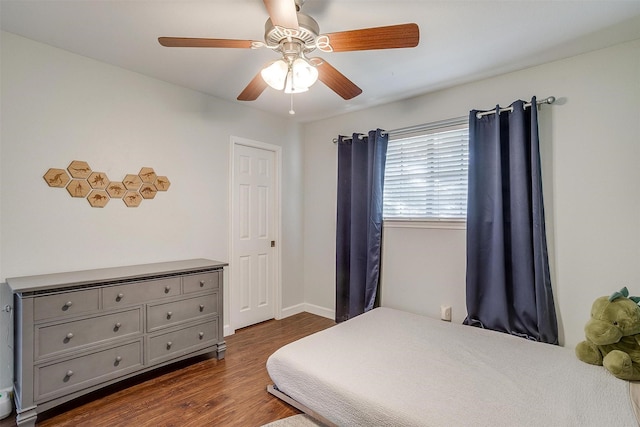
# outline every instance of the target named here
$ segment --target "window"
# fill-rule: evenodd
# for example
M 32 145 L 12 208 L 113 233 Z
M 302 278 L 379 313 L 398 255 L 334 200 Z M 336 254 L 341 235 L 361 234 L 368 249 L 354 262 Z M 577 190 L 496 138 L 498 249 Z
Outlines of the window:
M 451 121 L 436 123 L 408 131 L 390 132 L 385 173 L 383 213 L 385 219 L 438 221 L 443 220 L 464 220 L 466 216 L 468 162 L 468 127 L 465 117 Z

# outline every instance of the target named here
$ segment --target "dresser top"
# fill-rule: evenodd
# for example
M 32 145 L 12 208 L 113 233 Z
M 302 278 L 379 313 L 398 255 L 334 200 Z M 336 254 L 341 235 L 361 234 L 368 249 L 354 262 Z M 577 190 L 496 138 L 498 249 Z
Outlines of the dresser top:
M 64 288 L 95 284 L 103 282 L 115 282 L 147 276 L 155 276 L 182 273 L 201 270 L 220 268 L 228 265 L 228 263 L 205 259 L 191 259 L 187 260 L 118 267 L 96 269 L 90 270 L 7 278 L 6 281 L 13 293 L 35 292 L 57 288 Z

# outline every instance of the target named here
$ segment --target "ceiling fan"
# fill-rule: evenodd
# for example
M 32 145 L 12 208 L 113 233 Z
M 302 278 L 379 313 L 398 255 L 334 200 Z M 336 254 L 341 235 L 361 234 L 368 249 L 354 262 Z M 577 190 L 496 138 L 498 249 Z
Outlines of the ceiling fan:
M 164 47 L 239 48 L 251 49 L 264 48 L 271 49 L 281 54 L 281 58 L 271 63 L 257 74 L 249 83 L 236 99 L 243 101 L 252 101 L 257 99 L 268 86 L 293 94 L 306 91 L 318 79 L 345 100 L 351 99 L 363 92 L 360 88 L 325 60 L 318 57 L 310 58 L 306 55 L 316 49 L 326 53 L 365 50 L 405 48 L 418 46 L 419 40 L 419 29 L 417 24 L 413 23 L 320 34 L 318 23 L 311 17 L 300 12 L 301 7 L 305 0 L 263 0 L 270 18 L 265 23 L 264 42 L 248 40 L 174 37 L 159 37 L 158 41 Z

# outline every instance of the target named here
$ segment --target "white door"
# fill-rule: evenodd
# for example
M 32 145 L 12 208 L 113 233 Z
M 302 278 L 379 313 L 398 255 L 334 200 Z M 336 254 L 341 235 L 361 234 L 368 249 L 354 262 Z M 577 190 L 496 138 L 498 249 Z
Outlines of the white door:
M 274 318 L 275 314 L 275 281 L 277 252 L 275 245 L 279 243 L 276 239 L 276 165 L 275 152 L 270 150 L 235 142 L 233 145 L 234 157 L 232 197 L 232 245 L 231 310 L 231 322 L 234 329 L 240 328 Z

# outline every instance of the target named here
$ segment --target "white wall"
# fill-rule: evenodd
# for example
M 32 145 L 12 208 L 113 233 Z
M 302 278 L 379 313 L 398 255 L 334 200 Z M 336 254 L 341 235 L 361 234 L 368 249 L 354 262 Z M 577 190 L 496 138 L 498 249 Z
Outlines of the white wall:
M 632 42 L 532 68 L 414 98 L 305 125 L 303 132 L 305 144 L 305 298 L 307 303 L 331 311 L 335 309 L 335 241 L 336 149 L 331 140 L 339 134 L 350 135 L 353 131 L 364 132 L 374 128 L 393 129 L 467 115 L 470 109 L 487 109 L 536 95 L 540 98 L 552 95 L 559 99 L 555 105 L 541 107 L 540 125 L 544 188 L 553 285 L 560 326 L 560 340 L 570 347 L 583 339 L 583 329 L 593 300 L 600 295 L 607 295 L 626 284 L 635 295 L 640 295 L 640 97 L 640 39 Z M 440 303 L 453 305 L 453 321 L 460 322 L 466 317 L 464 232 L 459 230 L 390 228 L 384 230 L 384 250 L 382 268 L 382 303 L 439 318 Z
M 229 149 L 231 135 L 283 146 L 282 258 L 283 308 L 303 303 L 302 244 L 302 150 L 299 127 L 288 120 L 172 85 L 3 32 L 1 42 L 1 110 L 2 114 L 0 178 L 0 254 L 0 283 L 9 277 L 193 258 L 208 258 L 228 262 L 229 168 Z M 141 167 L 150 167 L 171 180 L 171 188 L 135 208 L 127 208 L 122 201 L 113 199 L 103 209 L 91 208 L 86 200 L 70 198 L 65 189 L 47 187 L 42 175 L 50 168 L 66 168 L 72 160 L 85 160 L 95 170 L 105 172 L 111 180 L 121 180 L 127 173 L 137 173 Z M 1 313 L 2 327 L 0 331 L 0 388 L 11 383 L 11 353 L 4 342 L 6 313 Z M 0 307 L 12 298 L 0 288 Z

